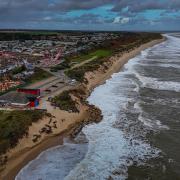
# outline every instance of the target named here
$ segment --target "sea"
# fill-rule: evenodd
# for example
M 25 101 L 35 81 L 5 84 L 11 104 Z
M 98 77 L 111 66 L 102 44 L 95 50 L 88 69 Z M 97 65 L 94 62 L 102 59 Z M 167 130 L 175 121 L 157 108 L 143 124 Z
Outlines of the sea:
M 73 142 L 65 138 L 64 144 L 47 150 L 43 152 L 35 159 L 25 166 L 16 176 L 16 180 L 126 180 L 180 180 L 180 33 L 174 34 L 164 34 L 168 40 L 145 50 L 128 62 L 119 73 L 114 73 L 103 85 L 97 86 L 88 99 L 89 103 L 94 105 L 101 109 L 103 116 L 103 120 L 97 124 L 91 124 L 84 127 Z

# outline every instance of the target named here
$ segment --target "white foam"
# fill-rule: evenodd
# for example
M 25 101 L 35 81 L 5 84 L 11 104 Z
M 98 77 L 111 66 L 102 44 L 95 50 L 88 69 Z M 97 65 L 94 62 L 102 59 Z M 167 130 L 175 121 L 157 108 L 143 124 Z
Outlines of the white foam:
M 180 84 L 179 82 L 165 81 L 160 81 L 156 78 L 154 78 L 142 76 L 136 73 L 136 77 L 141 81 L 143 87 L 152 88 L 152 89 L 167 90 L 178 92 L 180 91 Z
M 119 114 L 120 109 L 125 107 L 128 102 L 128 98 L 126 97 L 119 96 L 120 93 L 113 90 L 121 86 L 123 79 L 121 73 L 117 73 L 113 75 L 112 79 L 108 80 L 106 84 L 102 85 L 95 89 L 91 95 L 88 100 L 92 104 L 98 106 L 102 110 L 103 116 L 103 120 L 98 124 L 89 125 L 83 129 L 84 134 L 85 134 L 89 141 L 88 151 L 85 157 L 70 173 L 65 179 L 68 180 L 82 180 L 86 179 L 91 180 L 97 179 L 101 180 L 106 179 L 110 176 L 116 179 L 126 179 L 128 175 L 127 172 L 128 166 L 132 165 L 132 161 L 139 161 L 145 159 L 149 157 L 157 156 L 159 152 L 157 149 L 153 149 L 150 145 L 140 140 L 135 139 L 132 133 L 132 136 L 125 136 L 124 132 L 114 126 L 114 125 L 118 120 L 120 115 Z M 122 172 L 118 176 L 113 174 L 114 171 Z M 116 80 L 119 79 L 119 81 Z
M 141 52 L 141 57 L 144 58 L 148 55 L 148 52 L 151 51 L 149 50 L 153 48 L 150 48 L 142 51 Z M 159 46 L 159 45 L 158 44 L 158 46 Z
M 37 180 L 38 178 L 43 180 L 50 179 L 54 180 L 58 179 L 75 180 L 104 180 L 111 176 L 114 179 L 126 179 L 128 175 L 127 172 L 129 166 L 135 161 L 140 164 L 150 158 L 158 156 L 160 151 L 158 149 L 151 147 L 149 143 L 138 137 L 138 134 L 141 135 L 146 131 L 146 127 L 155 128 L 166 128 L 159 120 L 154 120 L 153 124 L 151 119 L 142 117 L 142 111 L 139 107 L 138 103 L 134 104 L 132 112 L 135 113 L 141 113 L 136 120 L 145 125 L 142 131 L 137 131 L 134 135 L 134 129 L 128 131 L 127 128 L 131 129 L 131 125 L 135 128 L 133 123 L 136 123 L 135 119 L 131 120 L 124 117 L 125 111 L 130 112 L 129 104 L 136 102 L 136 96 L 129 95 L 133 92 L 138 93 L 139 88 L 138 83 L 128 79 L 127 75 L 133 75 L 135 72 L 134 67 L 143 60 L 147 60 L 146 57 L 151 50 L 156 52 L 156 48 L 151 48 L 148 50 L 144 51 L 138 56 L 129 61 L 125 66 L 123 72 L 117 73 L 114 74 L 111 79 L 107 80 L 106 83 L 96 88 L 91 95 L 88 100 L 92 104 L 96 105 L 102 110 L 103 120 L 98 124 L 92 124 L 87 126 L 82 130 L 89 142 L 88 149 L 85 158 L 83 153 L 80 155 L 76 152 L 86 152 L 86 147 L 81 144 L 77 145 L 65 144 L 66 148 L 64 146 L 46 151 L 24 168 L 16 178 L 16 180 L 25 180 L 22 178 L 26 177 L 26 180 Z M 137 75 L 137 79 L 141 81 L 144 86 L 150 87 L 156 89 L 172 89 L 178 91 L 180 88 L 179 84 L 172 82 L 162 82 L 155 79 Z M 172 43 L 177 44 L 177 39 L 171 39 L 167 42 L 161 44 L 156 47 L 168 49 L 168 43 Z M 118 128 L 117 122 L 120 122 L 123 128 Z M 72 148 L 73 146 L 74 150 L 68 150 Z M 85 159 L 81 160 L 83 156 L 84 158 Z
M 157 63 L 155 64 L 141 64 L 141 66 L 156 66 L 170 68 L 168 67 L 172 68 L 175 68 L 180 69 L 180 65 L 169 63 L 163 64 L 165 63 Z M 164 60 L 163 59 L 163 61 L 164 61 Z M 179 61 L 178 60 L 178 62 L 179 62 Z M 174 62 L 173 61 L 173 63 L 174 63 Z
M 165 125 L 162 124 L 161 121 L 157 120 L 154 120 L 146 118 L 141 115 L 137 118 L 140 120 L 140 121 L 144 123 L 144 125 L 149 127 L 153 130 L 157 130 L 155 129 L 161 130 L 159 129 L 169 130 L 169 127 Z
M 49 150 L 45 151 L 39 155 L 36 159 L 32 161 L 20 171 L 15 180 L 57 180 L 64 179 L 64 178 L 75 165 L 81 161 L 84 156 L 86 151 L 87 151 L 87 145 L 85 144 L 75 144 L 65 143 L 64 145 L 49 149 Z

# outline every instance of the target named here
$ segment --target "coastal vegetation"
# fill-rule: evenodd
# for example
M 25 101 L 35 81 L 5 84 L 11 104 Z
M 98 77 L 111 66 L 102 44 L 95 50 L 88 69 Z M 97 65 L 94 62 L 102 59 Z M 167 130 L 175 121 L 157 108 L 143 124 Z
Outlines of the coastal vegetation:
M 95 49 L 91 49 L 90 51 L 84 52 L 81 54 L 77 54 L 72 57 L 68 57 L 59 65 L 52 68 L 51 70 L 58 71 L 56 70 L 63 69 L 66 75 L 72 79 L 75 79 L 80 82 L 85 82 L 84 76 L 86 72 L 94 71 L 101 67 L 100 66 L 109 61 L 109 57 L 117 53 L 121 53 L 128 52 L 144 43 L 148 42 L 152 40 L 161 38 L 161 34 L 139 33 L 128 33 L 117 39 L 112 40 L 104 42 L 101 46 Z M 0 167 L 2 162 L 5 162 L 6 158 L 2 155 L 6 152 L 11 148 L 15 147 L 18 143 L 19 139 L 28 134 L 29 127 L 32 123 L 37 121 L 47 114 L 42 111 L 35 110 L 31 111 L 25 111 L 15 110 L 13 111 L 0 111 Z M 83 96 L 85 97 L 85 92 L 79 92 L 78 88 L 78 92 L 74 93 L 74 90 L 64 91 L 60 94 L 54 97 L 50 100 L 53 106 L 65 111 L 72 112 L 79 112 L 78 106 L 78 102 L 76 99 L 80 100 L 82 104 L 85 103 L 85 98 L 83 100 Z M 52 74 L 37 67 L 34 74 L 26 80 L 25 85 L 31 84 L 42 80 L 48 78 L 52 76 Z M 92 120 L 96 119 L 95 114 L 95 108 L 90 112 Z M 80 66 L 73 67 L 77 64 L 80 64 Z M 98 110 L 96 114 L 101 114 Z M 1 156 L 4 159 L 1 161 Z M 78 97 L 79 93 L 81 95 Z M 87 60 L 92 59 L 89 61 Z
M 71 69 L 67 69 L 69 70 L 65 71 L 65 74 L 69 77 L 73 79 L 75 79 L 80 82 L 83 82 L 84 80 L 84 76 L 86 72 L 97 70 L 100 66 L 101 65 L 105 62 L 105 58 L 103 59 L 95 59 L 79 67 Z
M 82 61 L 86 61 L 94 57 L 96 58 L 94 59 L 98 59 L 107 57 L 112 55 L 112 54 L 111 50 L 103 49 L 100 49 L 96 50 L 86 54 L 83 54 L 72 59 L 71 62 L 72 63 L 74 64 L 84 62 Z
M 141 33 L 134 35 L 135 36 L 130 35 L 126 37 L 120 38 L 117 40 L 112 41 L 104 43 L 103 47 L 107 49 L 103 50 L 97 50 L 93 53 L 90 53 L 85 56 L 89 58 L 93 55 L 97 54 L 97 58 L 96 58 L 89 62 L 79 67 L 66 69 L 65 72 L 66 75 L 73 79 L 75 79 L 78 81 L 83 82 L 84 80 L 84 76 L 86 72 L 97 70 L 104 62 L 108 61 L 108 57 L 113 54 L 120 53 L 128 52 L 133 49 L 138 47 L 143 44 L 156 39 L 160 39 L 163 37 L 159 34 L 153 33 Z M 82 60 L 80 59 L 86 59 L 80 57 L 76 59 L 80 61 Z
M 92 59 L 95 60 L 95 59 L 99 59 L 111 56 L 112 55 L 112 51 L 107 49 L 100 49 L 96 50 L 92 50 L 92 51 L 76 55 L 77 56 L 72 57 L 68 57 L 60 64 L 56 66 L 51 68 L 51 71 L 54 72 L 59 70 L 70 69 L 68 68 L 73 68 L 74 65 L 79 64 Z
M 84 73 L 85 72 L 93 70 L 98 68 L 97 64 L 98 64 L 105 61 L 100 61 L 100 59 L 106 59 L 113 54 L 117 53 L 121 53 L 129 51 L 143 44 L 155 39 L 160 39 L 162 38 L 161 34 L 157 33 L 120 33 L 118 39 L 108 40 L 100 44 L 94 45 L 85 51 L 83 50 L 70 56 L 66 57 L 65 57 L 64 61 L 60 64 L 51 68 L 51 72 L 55 72 L 59 70 L 65 70 L 67 75 L 71 78 L 73 78 L 79 81 L 82 81 Z M 82 72 L 80 71 L 79 66 L 81 63 L 83 68 Z M 78 66 L 75 70 L 74 68 L 77 64 Z M 85 67 L 84 65 L 85 64 L 89 67 Z M 93 61 L 90 64 L 89 61 Z M 85 62 L 87 61 L 88 63 Z M 97 62 L 94 61 L 99 61 Z
M 70 68 L 70 64 L 69 60 L 66 60 L 64 61 L 60 64 L 53 67 L 51 67 L 50 71 L 53 72 L 57 72 L 59 70 L 63 70 L 69 68 Z
M 71 91 L 65 91 L 60 94 L 54 97 L 51 101 L 54 106 L 58 107 L 62 110 L 75 112 L 79 112 L 76 106 L 76 103 L 72 98 L 70 94 Z
M 23 111 L 19 110 L 15 110 L 13 111 L 0 111 L 0 151 L 0 155 L 7 152 L 7 150 L 13 147 L 15 147 L 18 142 L 18 140 L 24 136 L 24 135 L 28 135 L 28 131 L 29 127 L 32 123 L 37 121 L 47 114 L 43 111 L 37 110 L 25 110 Z

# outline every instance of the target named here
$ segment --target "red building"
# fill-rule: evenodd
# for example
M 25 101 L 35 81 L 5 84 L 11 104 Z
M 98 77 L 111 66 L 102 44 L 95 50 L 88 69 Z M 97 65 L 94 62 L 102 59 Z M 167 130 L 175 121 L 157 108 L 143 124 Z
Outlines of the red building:
M 29 94 L 36 95 L 40 96 L 40 89 L 17 89 L 18 92 L 22 92 L 26 94 Z
M 37 107 L 39 105 L 40 99 L 40 89 L 27 89 L 19 88 L 21 89 L 17 89 L 17 92 L 27 94 L 27 98 L 29 99 L 29 106 L 32 107 Z
M 8 93 L 7 93 L 1 96 L 0 97 L 0 106 L 10 106 L 16 108 L 22 108 L 37 107 L 39 105 L 40 97 L 39 95 L 29 94 L 22 92 L 13 91 Z

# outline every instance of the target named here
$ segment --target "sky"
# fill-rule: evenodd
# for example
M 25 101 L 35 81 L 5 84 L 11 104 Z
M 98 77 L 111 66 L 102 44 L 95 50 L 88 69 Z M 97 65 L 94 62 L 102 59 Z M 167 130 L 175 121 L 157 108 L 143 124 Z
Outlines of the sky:
M 0 0 L 0 29 L 38 29 L 61 30 L 112 30 L 117 31 L 121 30 L 132 31 L 180 31 L 180 0 Z

